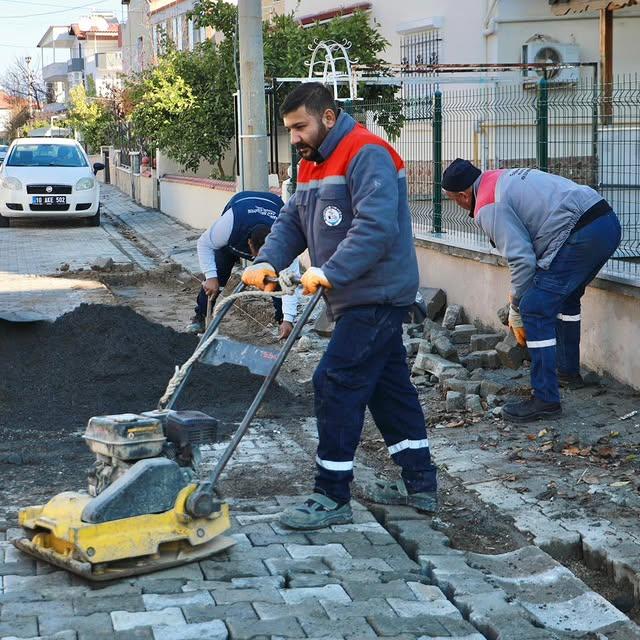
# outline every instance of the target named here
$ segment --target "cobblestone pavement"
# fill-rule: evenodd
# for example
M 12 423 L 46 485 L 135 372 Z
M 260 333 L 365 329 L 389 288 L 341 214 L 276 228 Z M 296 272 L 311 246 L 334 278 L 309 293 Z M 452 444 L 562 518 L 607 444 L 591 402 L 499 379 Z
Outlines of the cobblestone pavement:
M 301 497 L 271 495 L 268 476 L 288 473 L 291 493 L 304 494 L 313 470 L 314 420 L 303 422 L 295 440 L 275 422 L 259 421 L 240 445 L 222 478 L 245 479 L 259 497 L 231 500 L 235 546 L 225 553 L 201 562 L 96 588 L 17 552 L 8 541 L 21 533 L 11 527 L 16 511 L 4 504 L 0 510 L 7 520 L 0 535 L 0 638 L 55 638 L 62 640 L 150 639 L 173 640 L 263 638 L 455 638 L 462 640 L 555 640 L 577 638 L 588 640 L 640 640 L 638 627 L 551 556 L 573 555 L 578 544 L 585 558 L 607 558 L 613 548 L 624 562 L 609 565 L 611 571 L 633 581 L 638 556 L 628 539 L 620 539 L 624 519 L 613 521 L 584 514 L 574 496 L 562 494 L 567 486 L 587 490 L 590 485 L 550 463 L 511 457 L 503 423 L 484 416 L 466 429 L 434 429 L 430 434 L 437 463 L 476 492 L 480 503 L 494 504 L 524 531 L 533 533 L 535 544 L 501 555 L 487 555 L 451 549 L 446 534 L 432 527 L 433 521 L 409 508 L 356 505 L 354 523 L 307 534 L 285 530 L 276 522 L 279 511 Z M 128 258 L 146 269 L 169 257 L 193 272 L 197 233 L 156 212 L 136 207 L 114 189 L 105 189 L 106 233 L 122 245 Z M 224 443 L 204 451 L 205 467 L 213 465 Z M 358 456 L 357 480 L 366 480 L 373 473 Z M 437 403 L 435 396 L 425 399 L 430 412 Z M 633 517 L 627 519 L 629 537 L 633 535 Z M 611 409 L 614 413 L 628 406 L 623 402 Z M 571 531 L 566 524 L 576 514 Z

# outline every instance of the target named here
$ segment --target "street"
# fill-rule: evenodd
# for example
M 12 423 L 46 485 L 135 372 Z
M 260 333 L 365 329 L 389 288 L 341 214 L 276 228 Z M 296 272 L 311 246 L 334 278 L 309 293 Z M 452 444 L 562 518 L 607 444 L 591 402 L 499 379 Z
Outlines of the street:
M 396 470 L 372 421 L 368 416 L 355 470 L 354 523 L 306 533 L 284 529 L 276 522 L 280 511 L 310 490 L 313 478 L 316 437 L 311 375 L 328 341 L 305 326 L 306 341 L 292 352 L 281 378 L 225 472 L 220 488 L 232 507 L 234 547 L 199 563 L 96 586 L 21 554 L 9 542 L 19 535 L 17 509 L 42 502 L 60 491 L 83 489 L 92 457 L 81 438 L 87 419 L 96 414 L 139 412 L 153 409 L 172 373 L 194 350 L 197 338 L 184 334 L 198 289 L 195 244 L 200 233 L 155 210 L 138 206 L 113 187 L 103 186 L 103 225 L 21 223 L 0 231 L 0 357 L 7 371 L 0 384 L 0 638 L 55 638 L 59 640 L 146 638 L 173 640 L 267 638 L 454 638 L 468 640 L 640 639 L 639 499 L 636 452 L 640 443 L 637 393 L 611 380 L 595 379 L 586 388 L 563 392 L 566 411 L 561 420 L 514 426 L 501 420 L 499 408 L 508 394 L 528 394 L 528 368 L 476 369 L 459 375 L 481 408 L 447 406 L 445 396 L 452 382 L 421 375 L 414 378 L 428 420 L 430 445 L 440 472 L 440 510 L 433 518 L 406 507 L 375 505 L 364 501 L 360 486 L 376 474 L 392 477 Z M 260 385 L 258 377 L 226 365 L 212 369 L 200 365 L 180 408 L 200 409 L 220 419 L 222 438 L 204 449 L 204 471 L 211 469 Z M 262 344 L 277 344 L 269 302 L 245 303 L 231 314 L 227 334 Z M 406 345 L 427 338 L 428 329 L 416 325 L 407 329 Z M 38 324 L 7 322 L 27 312 Z

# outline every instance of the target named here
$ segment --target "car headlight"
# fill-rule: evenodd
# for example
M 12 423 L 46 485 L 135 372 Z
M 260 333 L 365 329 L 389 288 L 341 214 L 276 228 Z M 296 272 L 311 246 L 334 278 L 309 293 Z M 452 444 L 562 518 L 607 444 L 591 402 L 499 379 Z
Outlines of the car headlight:
M 2 187 L 6 189 L 15 190 L 22 190 L 22 184 L 18 178 L 12 177 L 6 177 L 2 179 Z
M 93 189 L 95 185 L 95 180 L 92 178 L 86 177 L 88 178 L 83 178 L 78 181 L 75 186 L 76 191 L 79 191 Z

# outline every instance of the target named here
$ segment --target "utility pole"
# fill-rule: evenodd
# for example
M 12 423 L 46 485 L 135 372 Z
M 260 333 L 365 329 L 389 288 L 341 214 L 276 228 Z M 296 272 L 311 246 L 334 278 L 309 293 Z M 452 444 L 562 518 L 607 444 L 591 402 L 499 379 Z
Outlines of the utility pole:
M 33 89 L 32 85 L 31 62 L 31 56 L 25 56 L 25 62 L 27 66 L 27 89 L 28 103 L 30 121 L 33 117 L 33 112 L 32 93 Z
M 241 188 L 245 190 L 268 191 L 268 166 L 264 80 L 264 67 L 261 0 L 238 0 L 239 22 L 240 82 L 241 125 L 240 136 L 242 165 L 240 171 Z

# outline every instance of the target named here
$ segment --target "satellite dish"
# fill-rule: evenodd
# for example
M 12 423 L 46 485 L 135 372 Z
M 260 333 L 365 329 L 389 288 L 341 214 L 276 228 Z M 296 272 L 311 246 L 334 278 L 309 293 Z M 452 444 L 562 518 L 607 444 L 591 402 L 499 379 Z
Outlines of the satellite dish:
M 534 58 L 534 62 L 538 64 L 557 65 L 561 65 L 563 61 L 560 52 L 555 48 L 550 46 L 546 46 L 539 49 Z M 557 68 L 545 69 L 536 69 L 537 73 L 541 76 L 545 75 L 546 79 L 552 79 L 559 75 L 561 69 Z

